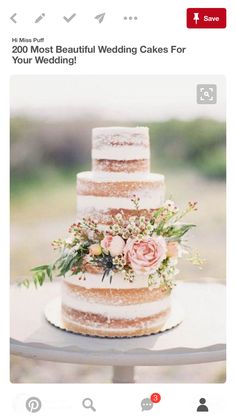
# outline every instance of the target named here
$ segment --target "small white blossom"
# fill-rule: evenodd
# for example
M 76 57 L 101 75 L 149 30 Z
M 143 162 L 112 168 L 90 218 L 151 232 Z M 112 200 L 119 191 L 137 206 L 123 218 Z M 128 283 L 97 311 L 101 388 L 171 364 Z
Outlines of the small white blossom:
M 175 203 L 175 202 L 171 200 L 166 200 L 163 206 L 163 207 L 174 213 L 178 212 L 179 208 L 178 207 Z
M 65 238 L 65 243 L 69 245 L 71 245 L 73 243 L 73 239 L 70 237 L 66 239 Z
M 117 213 L 114 218 L 118 221 L 122 221 L 123 218 L 121 213 Z

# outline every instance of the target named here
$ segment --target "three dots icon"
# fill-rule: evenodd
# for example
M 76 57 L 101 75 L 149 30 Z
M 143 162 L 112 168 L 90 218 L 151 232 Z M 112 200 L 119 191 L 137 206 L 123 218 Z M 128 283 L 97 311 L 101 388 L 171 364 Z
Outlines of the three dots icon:
M 134 16 L 124 16 L 124 20 L 131 20 L 129 21 L 133 20 L 137 20 L 139 18 L 136 16 L 132 17 Z

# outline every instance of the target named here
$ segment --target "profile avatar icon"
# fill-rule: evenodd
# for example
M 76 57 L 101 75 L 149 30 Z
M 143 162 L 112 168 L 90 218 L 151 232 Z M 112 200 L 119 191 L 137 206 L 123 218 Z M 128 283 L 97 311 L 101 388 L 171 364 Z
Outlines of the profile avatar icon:
M 202 398 L 199 400 L 200 404 L 197 409 L 197 412 L 208 412 L 208 407 L 204 404 L 206 403 L 206 399 L 204 398 Z

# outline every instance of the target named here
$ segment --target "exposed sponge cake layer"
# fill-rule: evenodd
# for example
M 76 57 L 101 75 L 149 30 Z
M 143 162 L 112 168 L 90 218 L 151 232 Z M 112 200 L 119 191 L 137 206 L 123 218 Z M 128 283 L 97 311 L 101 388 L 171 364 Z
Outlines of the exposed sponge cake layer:
M 77 175 L 77 216 L 78 220 L 84 217 L 92 217 L 98 221 L 103 223 L 108 222 L 118 213 L 122 213 L 125 218 L 135 215 L 143 215 L 148 216 L 150 211 L 160 208 L 163 204 L 165 197 L 165 189 L 164 176 L 159 174 L 150 174 L 142 178 L 129 180 L 124 180 L 122 177 L 115 180 L 109 177 L 95 177 L 92 172 L 84 172 Z M 135 196 L 139 198 L 139 207 L 137 210 L 132 200 Z
M 161 330 L 170 315 L 171 309 L 169 308 L 152 316 L 145 317 L 134 319 L 113 319 L 108 316 L 97 315 L 91 313 L 74 310 L 62 304 L 62 317 L 65 328 L 70 331 L 86 335 L 102 337 L 127 337 L 142 336 L 157 333 Z
M 104 197 L 116 197 L 120 198 L 125 197 L 132 198 L 134 194 L 140 198 L 140 203 L 142 206 L 142 200 L 145 200 L 147 198 L 153 198 L 153 202 L 155 202 L 155 194 L 161 191 L 163 192 L 164 186 L 164 176 L 160 174 L 150 174 L 141 178 L 129 180 L 123 179 L 121 178 L 113 180 L 112 176 L 107 178 L 103 177 L 97 177 L 91 172 L 82 172 L 77 175 L 77 195 L 95 196 Z
M 95 172 L 105 171 L 130 173 L 135 172 L 148 173 L 150 169 L 150 157 L 149 134 L 148 128 L 144 127 L 137 127 L 133 128 L 125 127 L 109 127 L 105 128 L 97 128 L 93 129 L 92 140 L 92 170 Z
M 98 159 L 93 159 L 92 162 L 92 170 L 99 173 L 99 172 L 103 173 L 104 172 L 109 173 L 110 171 L 112 175 L 113 175 L 117 173 L 124 174 L 149 173 L 150 169 L 150 161 L 147 157 L 145 160 L 143 155 L 141 160 L 137 160 L 139 159 L 125 160 L 116 160 L 102 159 L 104 158 Z
M 69 330 L 79 333 L 105 337 L 146 335 L 158 332 L 169 317 L 171 304 L 170 290 L 159 285 L 149 288 L 147 285 L 147 277 L 143 276 L 138 276 L 130 288 L 124 288 L 125 281 L 121 274 L 115 274 L 112 283 L 108 285 L 102 282 L 100 273 L 96 275 L 86 273 L 84 282 L 75 277 L 65 278 L 62 285 L 62 317 L 65 327 Z M 119 286 L 121 279 L 123 282 L 121 289 Z

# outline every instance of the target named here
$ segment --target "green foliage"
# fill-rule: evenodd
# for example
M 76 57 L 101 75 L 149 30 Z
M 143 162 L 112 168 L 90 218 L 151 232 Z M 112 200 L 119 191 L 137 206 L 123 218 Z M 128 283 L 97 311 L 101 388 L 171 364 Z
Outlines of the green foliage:
M 93 118 L 65 121 L 57 121 L 53 122 L 42 120 L 19 117 L 11 117 L 11 172 L 13 187 L 21 180 L 26 183 L 37 177 L 42 177 L 45 170 L 53 175 L 53 171 L 75 173 L 79 170 L 87 169 L 90 164 L 91 142 L 91 128 L 97 126 L 104 125 L 103 121 L 98 121 Z M 106 121 L 105 125 L 138 125 L 148 126 L 150 130 L 153 169 L 158 168 L 159 170 L 165 166 L 174 168 L 191 167 L 210 177 L 225 178 L 225 144 L 226 132 L 225 123 L 211 119 L 198 119 L 185 121 L 172 119 L 164 122 L 130 121 Z
M 51 282 L 53 279 L 52 273 L 54 268 L 53 265 L 42 265 L 33 268 L 31 269 L 32 273 L 33 271 L 32 280 L 36 288 L 43 285 L 46 279 L 49 279 Z M 29 287 L 30 283 L 30 281 L 28 280 L 26 280 L 22 282 L 22 285 L 24 285 L 27 287 Z
M 66 239 L 58 239 L 53 241 L 52 245 L 54 249 L 60 251 L 59 257 L 53 264 L 37 266 L 31 269 L 32 274 L 32 280 L 25 279 L 21 284 L 28 288 L 32 281 L 36 288 L 43 285 L 46 279 L 53 280 L 53 275 L 60 277 L 68 274 L 73 275 L 85 272 L 87 263 L 103 269 L 102 282 L 108 275 L 110 278 L 110 284 L 112 279 L 112 271 L 117 271 L 125 272 L 125 279 L 133 282 L 134 272 L 132 262 L 127 259 L 125 247 L 128 243 L 128 239 L 134 239 L 136 247 L 140 245 L 140 240 L 147 243 L 147 235 L 150 239 L 154 236 L 161 236 L 168 242 L 177 242 L 181 245 L 181 238 L 195 225 L 179 223 L 189 213 L 197 210 L 197 202 L 193 202 L 189 201 L 186 207 L 181 209 L 176 205 L 174 201 L 167 200 L 159 210 L 153 212 L 149 217 L 141 216 L 131 216 L 128 220 L 120 214 L 116 214 L 111 225 L 105 230 L 99 230 L 98 225 L 98 221 L 91 220 L 90 218 L 84 218 L 77 223 L 72 224 L 68 230 L 71 236 Z M 175 273 L 169 265 L 169 258 L 166 256 L 166 262 L 162 263 L 156 272 L 164 278 Z M 121 246 L 117 254 L 113 254 L 109 247 L 104 246 L 103 240 L 108 242 L 119 239 Z M 131 200 L 136 208 L 139 201 L 135 195 Z M 157 252 L 159 243 L 155 243 Z
M 201 157 L 203 158 L 198 161 L 198 166 L 201 170 L 203 174 L 209 177 L 214 178 L 224 179 L 226 175 L 226 157 L 225 148 L 223 147 L 217 147 L 219 148 L 215 148 L 208 156 Z
M 183 224 L 179 226 L 173 225 L 172 225 L 163 229 L 163 236 L 170 238 L 171 238 L 172 241 L 178 241 L 192 228 L 197 226 L 193 224 Z
M 226 128 L 224 122 L 217 121 L 209 119 L 198 119 L 187 121 L 173 120 L 157 123 L 149 124 L 151 141 L 153 166 L 166 165 L 169 167 L 180 167 L 187 166 L 196 168 L 203 174 L 210 177 L 225 178 L 225 168 L 226 164 L 225 159 Z
M 74 251 L 72 250 L 71 245 L 66 245 L 65 242 L 60 240 L 60 246 L 58 240 L 57 244 L 57 248 L 62 250 L 61 251 L 59 258 L 52 264 L 36 266 L 31 269 L 32 274 L 32 278 L 23 280 L 19 285 L 22 285 L 28 288 L 33 281 L 36 288 L 43 285 L 46 280 L 52 281 L 55 276 L 60 277 L 65 276 L 68 271 L 73 275 L 79 272 L 81 268 L 83 261 L 84 256 L 88 253 L 89 242 L 81 243 L 79 247 Z
M 71 255 L 67 255 L 63 256 L 57 261 L 55 265 L 57 268 L 59 272 L 59 276 L 65 276 L 66 273 L 72 269 L 78 259 L 78 258 L 77 254 L 73 254 Z

